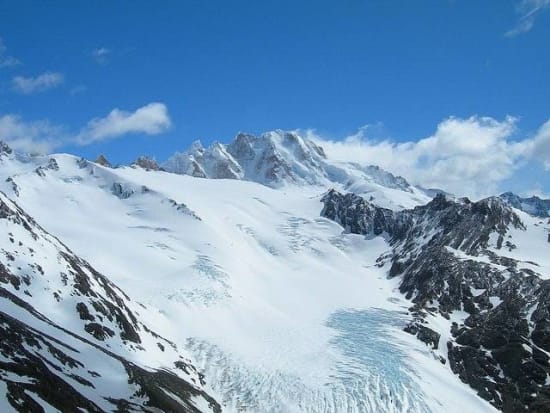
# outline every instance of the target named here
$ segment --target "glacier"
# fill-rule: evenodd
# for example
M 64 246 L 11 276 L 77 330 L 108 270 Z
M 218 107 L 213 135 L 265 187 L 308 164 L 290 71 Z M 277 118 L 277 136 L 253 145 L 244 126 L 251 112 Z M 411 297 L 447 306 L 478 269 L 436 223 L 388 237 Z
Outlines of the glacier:
M 50 232 L 71 246 L 72 250 L 107 275 L 142 306 L 139 316 L 159 333 L 180 347 L 204 374 L 208 393 L 221 403 L 224 412 L 339 412 L 494 411 L 493 407 L 475 395 L 474 391 L 462 382 L 423 344 L 402 330 L 411 303 L 398 292 L 398 281 L 386 278 L 387 267 L 376 261 L 390 249 L 385 237 L 368 238 L 343 232 L 338 224 L 320 216 L 322 185 L 287 185 L 272 187 L 240 179 L 205 179 L 136 167 L 109 168 L 64 154 L 41 157 L 3 156 L 0 169 L 5 178 L 0 187 Z M 416 190 L 399 192 L 398 204 L 420 204 L 423 199 Z M 394 189 L 370 182 L 369 190 L 381 199 L 390 199 Z

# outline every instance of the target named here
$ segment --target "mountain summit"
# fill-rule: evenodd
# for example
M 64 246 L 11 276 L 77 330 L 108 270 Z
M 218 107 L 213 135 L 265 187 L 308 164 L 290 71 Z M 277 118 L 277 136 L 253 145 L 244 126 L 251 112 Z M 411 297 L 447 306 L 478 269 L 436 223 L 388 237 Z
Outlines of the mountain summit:
M 380 203 L 392 208 L 403 208 L 421 204 L 430 200 L 433 193 L 409 184 L 404 178 L 392 174 L 375 165 L 361 165 L 351 162 L 341 162 L 330 159 L 321 146 L 295 132 L 276 130 L 257 136 L 240 132 L 230 144 L 215 142 L 207 149 L 198 141 L 194 142 L 187 151 L 175 154 L 162 165 L 166 171 L 203 178 L 244 180 L 255 182 L 275 188 L 279 188 L 291 185 L 310 185 L 322 187 L 337 187 L 371 196 Z M 396 203 L 394 195 L 388 194 L 388 192 L 403 194 L 401 201 Z

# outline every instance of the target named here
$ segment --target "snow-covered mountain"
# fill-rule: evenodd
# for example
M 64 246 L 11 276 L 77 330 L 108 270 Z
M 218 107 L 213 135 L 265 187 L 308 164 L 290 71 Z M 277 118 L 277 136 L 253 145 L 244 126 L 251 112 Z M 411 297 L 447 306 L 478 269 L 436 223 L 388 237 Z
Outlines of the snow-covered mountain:
M 545 218 L 550 218 L 550 199 L 542 199 L 536 196 L 528 197 L 530 198 L 521 197 L 511 192 L 507 192 L 500 195 L 500 197 L 513 207 L 521 210 L 535 216 Z
M 64 382 L 71 405 L 89 411 L 117 411 L 149 411 L 300 412 L 462 412 L 523 411 L 545 411 L 548 407 L 548 302 L 546 286 L 550 273 L 548 221 L 511 207 L 498 197 L 476 202 L 439 195 L 440 191 L 423 190 L 379 168 L 330 160 L 330 154 L 296 134 L 277 131 L 257 137 L 241 134 L 230 145 L 216 144 L 207 149 L 197 144 L 160 166 L 144 156 L 130 166 L 111 168 L 105 157 L 99 164 L 69 155 L 32 156 L 17 154 L 4 145 L 0 154 L 0 198 L 19 218 L 0 218 L 8 227 L 0 247 L 7 252 L 0 261 L 18 282 L 7 276 L 0 286 L 34 310 L 33 314 L 6 298 L 0 308 L 11 341 L 6 341 L 0 375 L 6 394 L 16 395 L 0 404 L 3 410 L 30 411 L 21 403 L 41 403 L 45 410 L 67 410 L 43 391 L 51 373 Z M 34 339 L 38 346 L 24 345 L 25 355 L 9 353 L 14 344 Z M 36 365 L 42 359 L 46 366 L 30 377 L 20 365 Z M 56 359 L 57 349 L 76 361 L 74 365 Z
M 335 187 L 355 192 L 376 199 L 378 203 L 391 208 L 402 208 L 411 207 L 427 202 L 431 199 L 433 190 L 424 190 L 409 184 L 403 177 L 395 176 L 374 165 L 361 165 L 351 162 L 340 162 L 329 159 L 323 148 L 312 141 L 294 132 L 277 130 L 257 136 L 240 132 L 231 143 L 226 145 L 216 142 L 206 149 L 198 140 L 187 151 L 175 154 L 162 166 L 166 171 L 204 178 L 245 180 L 259 183 L 275 188 L 279 188 L 291 185 L 304 185 L 324 187 Z

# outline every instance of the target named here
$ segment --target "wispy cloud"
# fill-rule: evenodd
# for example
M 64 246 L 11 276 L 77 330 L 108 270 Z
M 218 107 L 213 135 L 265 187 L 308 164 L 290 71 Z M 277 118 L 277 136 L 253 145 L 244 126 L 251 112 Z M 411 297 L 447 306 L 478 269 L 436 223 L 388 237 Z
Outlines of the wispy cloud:
M 7 48 L 4 43 L 1 37 L 0 40 L 0 68 L 16 66 L 22 64 L 19 60 L 12 56 L 10 56 L 6 54 L 7 50 Z
M 518 14 L 520 14 L 520 17 L 514 28 L 505 33 L 505 36 L 512 37 L 529 31 L 533 28 L 536 18 L 546 9 L 550 9 L 550 0 L 521 0 L 517 7 Z
M 99 64 L 103 65 L 108 63 L 109 57 L 111 53 L 111 50 L 104 47 L 99 47 L 101 48 L 94 49 L 91 54 L 94 60 Z
M 171 122 L 166 105 L 156 102 L 141 107 L 132 112 L 114 109 L 105 117 L 92 119 L 77 133 L 70 133 L 66 127 L 53 124 L 49 120 L 26 121 L 19 116 L 12 114 L 0 116 L 0 139 L 6 142 L 14 148 L 21 151 L 31 153 L 47 153 L 64 145 L 87 145 L 95 142 L 109 140 L 132 134 L 158 135 L 166 131 L 171 127 Z
M 56 72 L 46 72 L 35 77 L 15 76 L 12 80 L 13 89 L 20 93 L 30 95 L 30 94 L 44 92 L 60 85 L 64 82 L 64 78 L 63 74 Z
M 340 141 L 324 139 L 311 131 L 307 132 L 310 138 L 316 139 L 320 145 L 324 147 L 328 157 L 336 160 L 378 165 L 392 172 L 403 176 L 414 183 L 429 187 L 437 187 L 459 195 L 478 197 L 496 193 L 500 188 L 500 184 L 511 178 L 528 161 L 538 161 L 545 167 L 550 169 L 550 121 L 546 122 L 535 135 L 519 140 L 515 139 L 517 119 L 512 117 L 499 120 L 488 117 L 473 116 L 465 119 L 451 117 L 440 122 L 433 134 L 417 141 L 396 142 L 389 139 L 377 140 L 368 135 L 370 128 L 361 128 L 358 133 Z
M 69 94 L 72 96 L 77 95 L 83 93 L 87 91 L 87 87 L 84 85 L 78 85 L 69 90 Z

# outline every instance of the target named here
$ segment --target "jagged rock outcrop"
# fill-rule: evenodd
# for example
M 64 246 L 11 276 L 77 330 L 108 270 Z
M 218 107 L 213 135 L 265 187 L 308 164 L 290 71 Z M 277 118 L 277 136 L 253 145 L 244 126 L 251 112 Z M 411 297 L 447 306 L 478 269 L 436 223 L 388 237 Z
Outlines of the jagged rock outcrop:
M 111 164 L 103 154 L 100 154 L 96 159 L 94 162 L 95 163 L 100 165 L 102 166 L 109 167 L 113 166 Z
M 150 171 L 157 171 L 162 169 L 154 158 L 152 158 L 145 156 L 139 156 L 132 164 L 132 166 L 137 166 L 143 169 Z
M 285 182 L 299 182 L 318 183 L 318 178 L 325 175 L 321 161 L 327 158 L 322 148 L 311 141 L 303 138 L 293 132 L 274 131 L 266 133 L 258 137 L 248 134 L 240 133 L 231 144 L 227 146 L 228 152 L 239 161 L 247 177 L 252 177 L 257 181 L 277 186 Z
M 239 164 L 231 155 L 227 150 L 225 146 L 217 142 L 213 143 L 208 149 L 204 148 L 199 141 L 195 141 L 187 152 L 177 153 L 168 160 L 163 166 L 167 171 L 194 176 L 195 177 L 221 179 L 241 179 L 243 173 Z
M 545 281 L 549 274 L 539 274 L 516 260 L 499 254 L 503 250 L 509 250 L 515 247 L 509 237 L 510 230 L 525 230 L 524 223 L 502 198 L 494 197 L 475 202 L 464 199 L 455 200 L 440 194 L 426 205 L 397 212 L 379 207 L 354 194 L 341 194 L 331 189 L 322 199 L 324 206 L 321 215 L 338 222 L 349 232 L 371 236 L 383 235 L 387 237 L 392 248 L 391 256 L 379 257 L 379 265 L 389 264 L 388 277 L 400 277 L 400 291 L 415 304 L 410 310 L 414 319 L 406 329 L 434 349 L 446 348 L 448 361 L 453 371 L 487 400 L 505 412 L 538 411 L 550 411 L 550 320 L 550 281 Z M 456 321 L 456 314 L 465 314 L 463 322 L 451 321 L 451 341 L 440 343 L 440 333 L 429 327 L 425 320 L 428 314 Z
M 11 147 L 5 142 L 1 140 L 0 141 L 0 154 L 5 154 L 9 155 L 13 153 L 13 151 Z
M 45 172 L 49 170 L 52 171 L 58 171 L 59 167 L 57 162 L 55 158 L 50 158 L 47 164 L 43 166 L 40 166 L 35 169 L 36 174 L 37 174 L 42 177 L 46 176 L 45 175 Z

